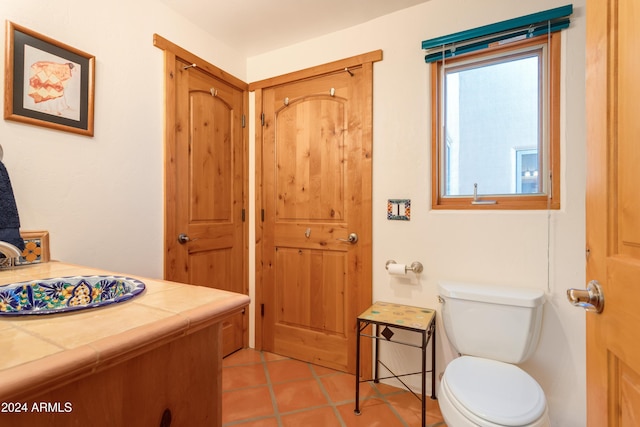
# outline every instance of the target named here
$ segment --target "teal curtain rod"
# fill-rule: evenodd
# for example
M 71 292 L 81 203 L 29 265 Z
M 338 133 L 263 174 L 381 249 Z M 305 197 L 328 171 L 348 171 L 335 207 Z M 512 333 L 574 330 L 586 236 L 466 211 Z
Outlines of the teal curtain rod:
M 432 49 L 430 53 L 425 56 L 425 62 L 429 63 L 459 55 L 487 48 L 492 44 L 501 41 L 520 38 L 529 38 L 548 33 L 550 29 L 552 33 L 569 27 L 570 23 L 569 19 L 565 19 L 549 24 L 545 23 L 537 26 L 514 30 L 507 34 L 503 33 L 494 37 L 486 37 L 479 41 L 469 40 L 466 44 L 459 46 L 445 46 L 440 50 Z
M 448 35 L 426 40 L 422 42 L 422 49 L 431 49 L 448 45 L 464 41 L 470 41 L 495 34 L 507 32 L 521 28 L 533 26 L 541 26 L 547 22 L 556 20 L 567 17 L 573 13 L 573 5 L 569 4 L 564 6 L 532 14 L 468 30 L 462 31 Z M 561 22 L 567 21 L 568 19 Z

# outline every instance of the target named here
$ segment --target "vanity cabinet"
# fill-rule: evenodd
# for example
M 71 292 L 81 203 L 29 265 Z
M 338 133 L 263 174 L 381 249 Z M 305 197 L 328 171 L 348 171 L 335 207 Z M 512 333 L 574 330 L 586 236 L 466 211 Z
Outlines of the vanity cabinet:
M 212 289 L 141 278 L 147 285 L 146 293 L 132 300 L 114 306 L 74 313 L 24 318 L 0 317 L 0 426 L 23 427 L 68 427 L 72 426 L 113 427 L 142 427 L 221 426 L 222 320 L 245 309 L 249 302 L 248 296 Z M 51 274 L 51 262 L 39 276 L 63 276 L 58 272 Z M 0 284 L 13 282 L 5 272 L 0 272 Z M 65 275 L 96 273 L 93 269 Z
M 126 426 L 161 426 L 165 427 L 194 426 L 221 426 L 220 387 L 221 374 L 220 359 L 220 323 L 151 349 L 141 349 L 142 353 L 127 360 L 114 361 L 101 369 L 82 377 L 62 379 L 60 386 L 27 395 L 18 393 L 8 401 L 14 403 L 13 413 L 6 412 L 0 413 L 0 425 L 16 427 L 58 427 L 81 426 L 103 427 Z M 8 403 L 4 403 L 5 409 L 9 412 Z M 15 412 L 20 409 L 27 412 Z

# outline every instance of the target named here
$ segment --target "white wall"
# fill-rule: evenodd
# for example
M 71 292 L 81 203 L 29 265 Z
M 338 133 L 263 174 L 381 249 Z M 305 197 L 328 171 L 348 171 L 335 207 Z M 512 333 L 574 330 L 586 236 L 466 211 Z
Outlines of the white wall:
M 454 280 L 536 287 L 545 291 L 547 296 L 541 340 L 536 354 L 522 366 L 538 380 L 545 391 L 549 402 L 552 425 L 585 426 L 585 337 L 584 312 L 571 306 L 564 297 L 566 287 L 582 287 L 585 282 L 584 239 L 585 147 L 584 86 L 585 42 L 584 1 L 575 1 L 571 28 L 564 32 L 563 62 L 562 209 L 558 211 L 484 212 L 434 211 L 430 209 L 430 145 L 429 70 L 423 59 L 422 40 L 564 5 L 564 1 L 515 2 L 507 0 L 432 0 L 421 5 L 342 31 L 248 59 L 248 80 L 254 81 L 378 49 L 383 49 L 383 61 L 374 64 L 373 233 L 373 281 L 374 299 L 437 308 L 436 285 L 439 280 Z M 397 373 L 419 368 L 419 350 L 387 346 L 383 355 Z M 426 271 L 418 278 L 389 277 L 384 267 L 388 258 L 404 263 L 421 261 Z M 412 200 L 411 222 L 387 221 L 386 204 L 389 198 L 407 198 Z M 444 370 L 443 357 L 450 352 L 438 338 L 438 374 Z M 410 383 L 418 389 L 419 379 Z
M 548 396 L 553 424 L 569 427 L 585 425 L 585 343 L 584 313 L 565 302 L 566 287 L 581 287 L 585 283 L 584 246 L 585 141 L 584 94 L 584 0 L 576 1 L 572 27 L 565 31 L 562 170 L 562 209 L 547 216 L 547 212 L 436 212 L 430 210 L 428 69 L 419 45 L 422 40 L 565 4 L 557 0 L 518 2 L 506 0 L 434 0 L 347 30 L 247 59 L 197 28 L 155 0 L 115 1 L 63 0 L 53 3 L 32 0 L 4 0 L 0 5 L 0 19 L 12 21 L 96 56 L 96 124 L 93 138 L 0 120 L 0 137 L 24 229 L 45 229 L 51 232 L 52 258 L 151 277 L 162 277 L 163 243 L 162 145 L 163 113 L 162 52 L 152 45 L 152 34 L 159 34 L 242 79 L 249 82 L 382 48 L 385 58 L 374 66 L 374 299 L 438 308 L 435 284 L 440 280 L 466 280 L 548 288 L 543 335 L 537 352 L 524 368 L 537 378 Z M 409 263 L 415 260 L 423 263 L 426 271 L 417 279 L 390 278 L 383 267 L 387 258 Z M 410 222 L 386 221 L 386 203 L 388 198 L 411 198 L 413 215 Z M 390 348 L 387 352 L 393 366 L 417 366 L 417 356 Z M 548 252 L 547 223 L 551 224 Z M 440 345 L 439 361 L 446 351 Z
M 23 230 L 46 230 L 50 232 L 52 258 L 80 264 L 153 277 L 162 277 L 163 247 L 163 52 L 153 45 L 153 34 L 157 33 L 239 77 L 245 78 L 246 60 L 156 0 L 109 0 L 62 0 L 54 2 L 35 0 L 3 0 L 0 4 L 0 21 L 8 20 L 96 56 L 95 119 L 95 134 L 93 138 L 4 120 L 0 121 L 0 142 L 4 149 L 4 163 L 10 174 Z M 5 32 L 1 31 L 0 46 L 5 46 Z

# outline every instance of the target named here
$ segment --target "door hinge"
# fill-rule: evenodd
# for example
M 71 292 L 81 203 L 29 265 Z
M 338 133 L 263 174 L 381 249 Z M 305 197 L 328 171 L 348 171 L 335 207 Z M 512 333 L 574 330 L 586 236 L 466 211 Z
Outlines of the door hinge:
M 265 124 L 265 115 L 263 112 L 261 115 L 261 125 L 264 126 Z
M 242 118 L 242 128 L 245 128 L 246 126 L 246 117 L 243 113 Z
M 261 209 L 261 221 L 264 222 L 265 214 L 265 213 L 264 209 Z
M 241 218 L 242 222 L 245 222 L 245 210 L 243 207 L 241 214 Z
M 263 318 L 265 311 L 265 309 L 264 304 L 261 304 L 261 315 Z

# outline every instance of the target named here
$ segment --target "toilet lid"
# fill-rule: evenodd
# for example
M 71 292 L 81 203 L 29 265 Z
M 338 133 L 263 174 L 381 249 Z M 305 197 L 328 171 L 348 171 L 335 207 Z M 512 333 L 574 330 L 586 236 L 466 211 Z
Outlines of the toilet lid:
M 493 423 L 508 426 L 520 426 L 529 424 L 541 417 L 546 409 L 546 401 L 543 390 L 537 382 L 523 370 L 514 365 L 497 361 L 469 356 L 463 356 L 452 361 L 445 370 L 446 382 L 451 392 L 459 403 L 475 415 Z

